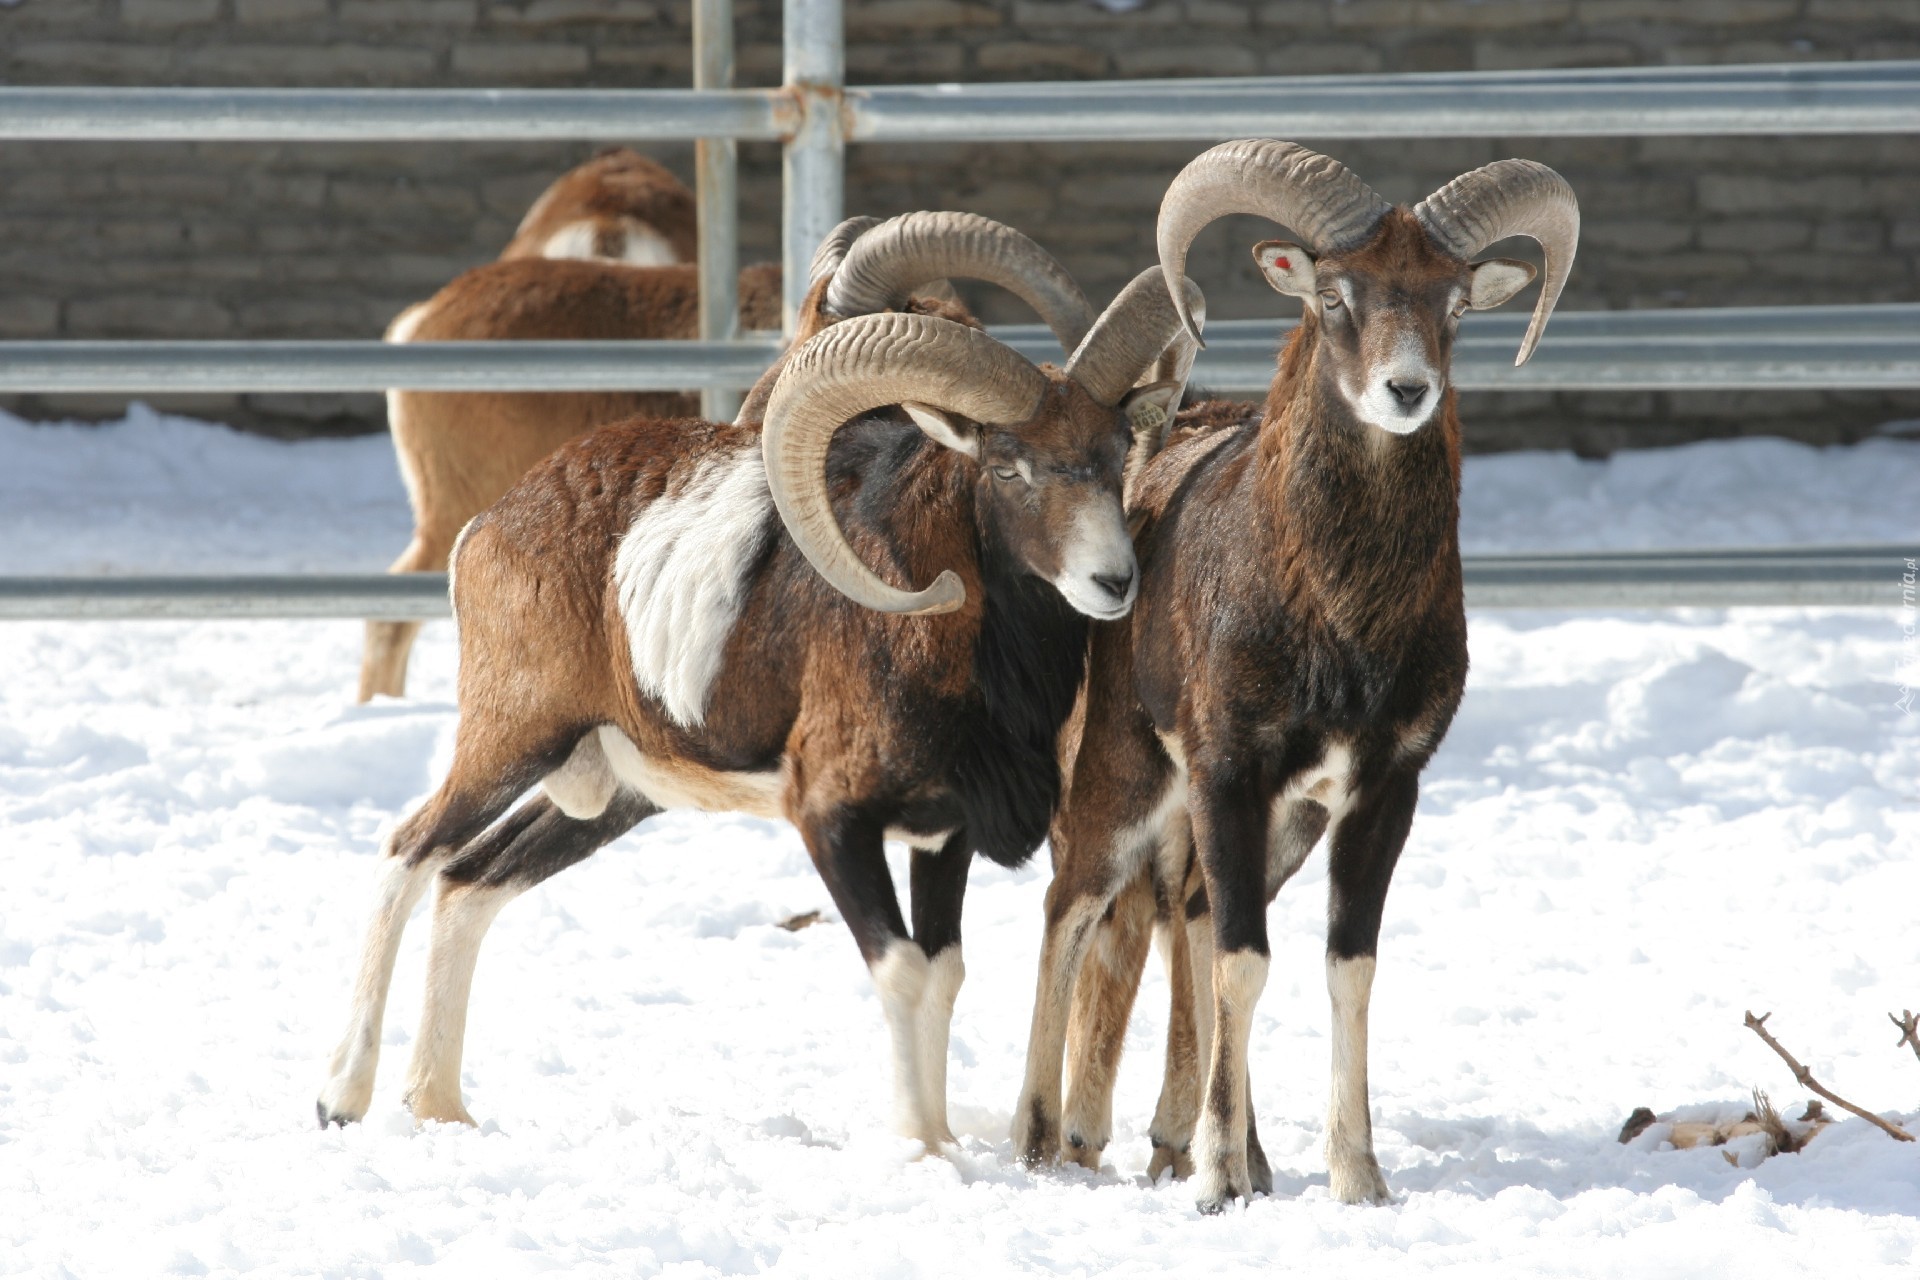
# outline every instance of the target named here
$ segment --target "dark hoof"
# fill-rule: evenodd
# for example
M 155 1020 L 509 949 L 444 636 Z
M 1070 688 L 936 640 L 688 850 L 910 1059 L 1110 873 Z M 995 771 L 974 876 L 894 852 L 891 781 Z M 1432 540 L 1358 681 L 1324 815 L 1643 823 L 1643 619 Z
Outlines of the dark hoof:
M 1230 1193 L 1220 1197 L 1204 1197 L 1196 1200 L 1196 1207 L 1203 1216 L 1215 1216 L 1221 1213 L 1239 1197 Z
M 1069 1162 L 1095 1172 L 1099 1171 L 1104 1144 L 1097 1146 L 1089 1143 L 1082 1135 L 1070 1133 L 1064 1155 Z
M 349 1124 L 358 1122 L 359 1117 L 330 1112 L 324 1102 L 316 1101 L 315 1108 L 319 1127 L 323 1130 L 333 1126 L 344 1128 Z
M 1271 1195 L 1273 1191 L 1273 1175 L 1269 1164 L 1262 1150 L 1256 1146 L 1251 1148 L 1248 1155 L 1249 1179 L 1252 1191 L 1259 1194 Z
M 1170 1170 L 1175 1181 L 1184 1180 L 1193 1174 L 1194 1167 L 1189 1148 L 1185 1146 L 1177 1148 L 1165 1142 L 1155 1140 L 1152 1144 L 1152 1154 L 1147 1170 L 1149 1181 L 1157 1182 L 1162 1173 Z

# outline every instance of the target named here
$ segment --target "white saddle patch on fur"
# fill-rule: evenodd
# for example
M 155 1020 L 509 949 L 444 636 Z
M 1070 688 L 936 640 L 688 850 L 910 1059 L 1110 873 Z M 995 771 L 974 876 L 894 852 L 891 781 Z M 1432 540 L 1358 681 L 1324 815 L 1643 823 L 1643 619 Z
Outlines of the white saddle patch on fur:
M 759 444 L 755 440 L 731 452 L 702 455 L 676 468 L 667 492 L 646 507 L 621 540 L 613 570 L 620 607 L 628 630 L 634 672 L 641 691 L 659 700 L 673 720 L 691 729 L 703 723 L 708 695 L 747 591 L 749 569 L 764 547 L 773 510 Z
M 602 224 L 590 219 L 567 224 L 551 235 L 542 245 L 541 256 L 548 259 L 611 260 L 634 266 L 668 266 L 677 264 L 679 260 L 669 242 L 650 226 L 631 218 L 621 218 L 620 252 L 604 255 L 600 250 Z

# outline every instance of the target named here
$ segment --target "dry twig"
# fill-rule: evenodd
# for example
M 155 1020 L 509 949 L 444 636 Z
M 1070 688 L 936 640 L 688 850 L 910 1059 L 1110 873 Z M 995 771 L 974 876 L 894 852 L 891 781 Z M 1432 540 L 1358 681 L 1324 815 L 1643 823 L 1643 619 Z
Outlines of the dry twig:
M 1920 1016 L 1909 1010 L 1904 1010 L 1899 1018 L 1889 1012 L 1888 1017 L 1902 1032 L 1901 1038 L 1896 1044 L 1896 1048 L 1903 1046 L 1911 1046 L 1917 1058 L 1920 1058 Z
M 1765 1028 L 1765 1023 L 1771 1014 L 1757 1017 L 1747 1010 L 1744 1023 L 1783 1059 L 1801 1085 L 1837 1106 L 1870 1122 L 1897 1140 L 1910 1142 L 1916 1139 L 1902 1128 L 1843 1099 L 1815 1081 L 1806 1067 L 1796 1060 Z

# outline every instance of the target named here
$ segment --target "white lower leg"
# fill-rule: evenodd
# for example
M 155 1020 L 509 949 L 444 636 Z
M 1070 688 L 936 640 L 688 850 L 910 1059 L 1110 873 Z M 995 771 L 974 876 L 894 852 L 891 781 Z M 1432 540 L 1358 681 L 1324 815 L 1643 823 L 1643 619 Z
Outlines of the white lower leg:
M 895 939 L 880 958 L 869 968 L 888 1026 L 892 1048 L 894 1097 L 894 1127 L 902 1136 L 917 1139 L 930 1146 L 937 1145 L 938 1137 L 930 1134 L 922 1109 L 925 1092 L 922 1081 L 919 1013 L 928 985 L 930 964 L 918 944 L 906 939 Z
M 1199 1037 L 1198 1005 L 1204 997 L 1210 1033 L 1212 996 L 1210 989 L 1195 990 L 1195 974 L 1190 957 L 1189 928 L 1183 920 L 1156 925 L 1155 940 L 1172 994 L 1162 1088 L 1150 1130 L 1154 1151 L 1148 1174 L 1156 1178 L 1161 1171 L 1172 1168 L 1177 1178 L 1192 1174 L 1191 1143 L 1200 1103 L 1201 1079 L 1206 1058 L 1206 1042 Z
M 1214 988 L 1214 942 L 1211 918 L 1204 916 L 1187 926 L 1189 967 L 1192 976 L 1196 1053 L 1204 1071 L 1211 1062 L 1217 997 Z
M 410 864 L 388 852 L 384 857 L 355 983 L 348 1028 L 331 1061 L 328 1078 L 318 1098 L 321 1124 L 362 1120 L 370 1104 L 378 1060 L 386 1000 L 401 938 L 410 914 L 429 883 L 436 863 L 426 861 Z
M 1368 1009 L 1376 962 L 1373 956 L 1343 958 L 1327 957 L 1327 978 L 1332 1007 L 1332 1075 L 1326 1151 L 1332 1196 L 1346 1203 L 1381 1202 L 1390 1198 L 1373 1150 L 1368 1089 Z
M 1196 1199 L 1203 1211 L 1215 1211 L 1235 1197 L 1250 1197 L 1252 1191 L 1247 1163 L 1247 1050 L 1252 1013 L 1268 976 L 1269 958 L 1249 949 L 1217 955 L 1211 968 L 1215 1008 L 1211 1063 L 1195 1140 Z
M 929 1143 L 955 1141 L 948 1122 L 947 1103 L 947 1068 L 951 1020 L 958 993 L 966 973 L 958 943 L 943 950 L 931 960 L 916 1023 L 921 1100 L 920 1111 Z
M 1024 1082 L 1012 1127 L 1015 1158 L 1032 1163 L 1052 1162 L 1059 1157 L 1063 1058 L 1073 990 L 1090 932 L 1097 923 L 1104 904 L 1087 897 L 1068 910 L 1057 926 L 1049 929 L 1043 942 Z
M 417 1120 L 473 1122 L 462 1102 L 460 1080 L 464 1035 L 473 976 L 481 940 L 500 910 L 519 890 L 443 882 L 436 898 L 424 1004 L 408 1076 L 405 1101 Z

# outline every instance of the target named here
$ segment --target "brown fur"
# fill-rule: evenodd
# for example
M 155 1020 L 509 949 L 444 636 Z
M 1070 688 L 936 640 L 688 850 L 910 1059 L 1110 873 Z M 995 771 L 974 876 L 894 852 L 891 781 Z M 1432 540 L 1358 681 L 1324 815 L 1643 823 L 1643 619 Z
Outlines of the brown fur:
M 566 227 L 585 222 L 595 226 L 594 256 L 619 260 L 628 231 L 636 224 L 666 241 L 678 262 L 693 262 L 697 253 L 697 206 L 692 192 L 673 174 L 657 162 L 630 149 L 621 148 L 604 151 L 556 180 L 532 205 L 499 259 L 542 258 L 549 239 Z
M 684 492 L 709 457 L 758 453 L 757 427 L 686 420 L 630 419 L 561 445 L 470 524 L 456 555 L 453 596 L 459 621 L 461 717 L 446 781 L 394 834 L 389 866 L 437 869 L 445 909 L 457 916 L 468 884 L 518 892 L 592 851 L 669 801 L 623 787 L 600 815 L 559 823 L 549 798 L 513 802 L 612 726 L 694 806 L 726 807 L 770 781 L 773 812 L 795 823 L 870 966 L 891 965 L 906 935 L 880 844 L 886 829 L 951 834 L 937 860 L 962 872 L 939 915 L 921 901 L 922 861 L 916 853 L 913 941 L 929 960 L 958 943 L 959 890 L 973 852 L 1016 864 L 1040 842 L 1057 793 L 1035 781 L 1032 756 L 1047 760 L 1079 680 L 1086 625 L 1049 584 L 1060 542 L 1078 528 L 1083 503 L 1109 503 L 1115 520 L 1126 437 L 1124 410 L 1102 406 L 1057 370 L 1031 422 L 979 428 L 978 459 L 942 447 L 884 415 L 869 415 L 839 430 L 828 458 L 828 493 L 854 552 L 888 579 L 919 584 L 950 568 L 966 587 L 966 605 L 948 615 L 876 614 L 842 597 L 812 569 L 770 512 L 762 551 L 748 553 L 746 590 L 698 725 L 679 724 L 637 682 L 614 564 L 623 539 L 650 505 Z M 411 1093 L 429 1117 L 464 1119 L 457 1078 L 466 986 L 451 982 L 424 1012 Z M 341 1084 L 345 1047 L 319 1110 L 323 1123 L 360 1118 L 379 1044 L 353 1032 L 366 1071 Z M 376 958 L 364 972 L 380 1000 L 356 1009 L 377 1024 L 387 978 Z M 1030 488 L 995 476 L 1017 459 L 1045 478 Z
M 444 571 L 454 540 L 467 521 L 503 494 L 530 466 L 562 443 L 608 422 L 635 415 L 678 417 L 698 411 L 697 396 L 670 392 L 416 392 L 389 392 L 389 425 L 415 517 L 414 539 L 391 567 L 392 572 Z M 690 339 L 697 335 L 697 284 L 694 267 L 632 267 L 609 263 L 531 258 L 489 264 L 462 274 L 427 302 L 403 314 L 387 336 L 408 325 L 405 341 Z M 407 659 L 419 623 L 371 622 L 358 698 L 403 694 Z M 779 269 L 766 263 L 743 269 L 739 285 L 743 320 L 750 327 L 778 326 Z
M 1351 748 L 1356 796 L 1348 817 L 1361 823 L 1385 794 L 1410 814 L 1413 780 L 1445 731 L 1464 687 L 1467 655 L 1457 540 L 1460 429 L 1450 386 L 1425 426 L 1398 437 L 1356 421 L 1340 390 L 1342 377 L 1367 368 L 1391 333 L 1323 334 L 1320 307 L 1310 298 L 1303 322 L 1288 339 L 1262 411 L 1223 402 L 1184 413 L 1131 494 L 1143 590 L 1130 619 L 1093 626 L 1083 733 L 1052 834 L 1057 873 L 1047 895 L 1047 929 L 1027 1089 L 1015 1114 L 1040 1118 L 1015 1144 L 1028 1160 L 1049 1158 L 1059 1051 L 1039 1041 L 1057 1035 L 1059 981 L 1045 966 L 1072 971 L 1103 926 L 1086 927 L 1086 907 L 1155 886 L 1163 928 L 1190 916 L 1204 927 L 1226 895 L 1233 900 L 1233 932 L 1217 939 L 1223 951 L 1265 952 L 1264 905 L 1319 837 L 1328 812 L 1306 795 L 1288 825 L 1269 832 L 1268 799 L 1334 742 Z M 1407 213 L 1398 210 L 1360 251 L 1319 260 L 1324 279 L 1343 272 L 1382 313 L 1432 317 L 1459 288 L 1466 267 L 1436 251 Z M 1167 857 L 1120 839 L 1148 819 L 1178 775 L 1163 738 L 1176 744 L 1189 777 L 1185 791 L 1202 857 Z M 1227 1136 L 1246 1106 L 1243 1026 L 1213 1063 L 1210 1101 Z M 1081 985 L 1106 983 L 1109 993 L 1076 992 L 1076 1004 L 1101 1006 L 1100 1029 L 1122 1028 L 1137 976 L 1121 978 L 1109 963 L 1079 971 Z M 1371 920 L 1334 915 L 1329 954 L 1371 955 L 1378 905 Z M 1385 830 L 1352 838 L 1367 848 L 1365 893 L 1382 892 L 1399 842 Z M 1229 1194 L 1244 1194 L 1248 1152 L 1227 1139 L 1211 1179 Z M 1197 1096 L 1200 1085 L 1170 1053 L 1163 1100 Z M 1438 369 L 1447 369 L 1453 325 L 1429 320 L 1425 334 Z M 1103 1074 L 1112 1046 L 1090 1045 L 1071 1062 L 1079 1090 L 1083 1059 Z M 1156 1134 L 1156 1166 L 1160 1142 L 1182 1149 L 1184 1134 Z M 1238 1068 L 1240 1099 L 1220 1073 Z M 1337 1194 L 1373 1195 L 1367 1188 L 1336 1185 Z

